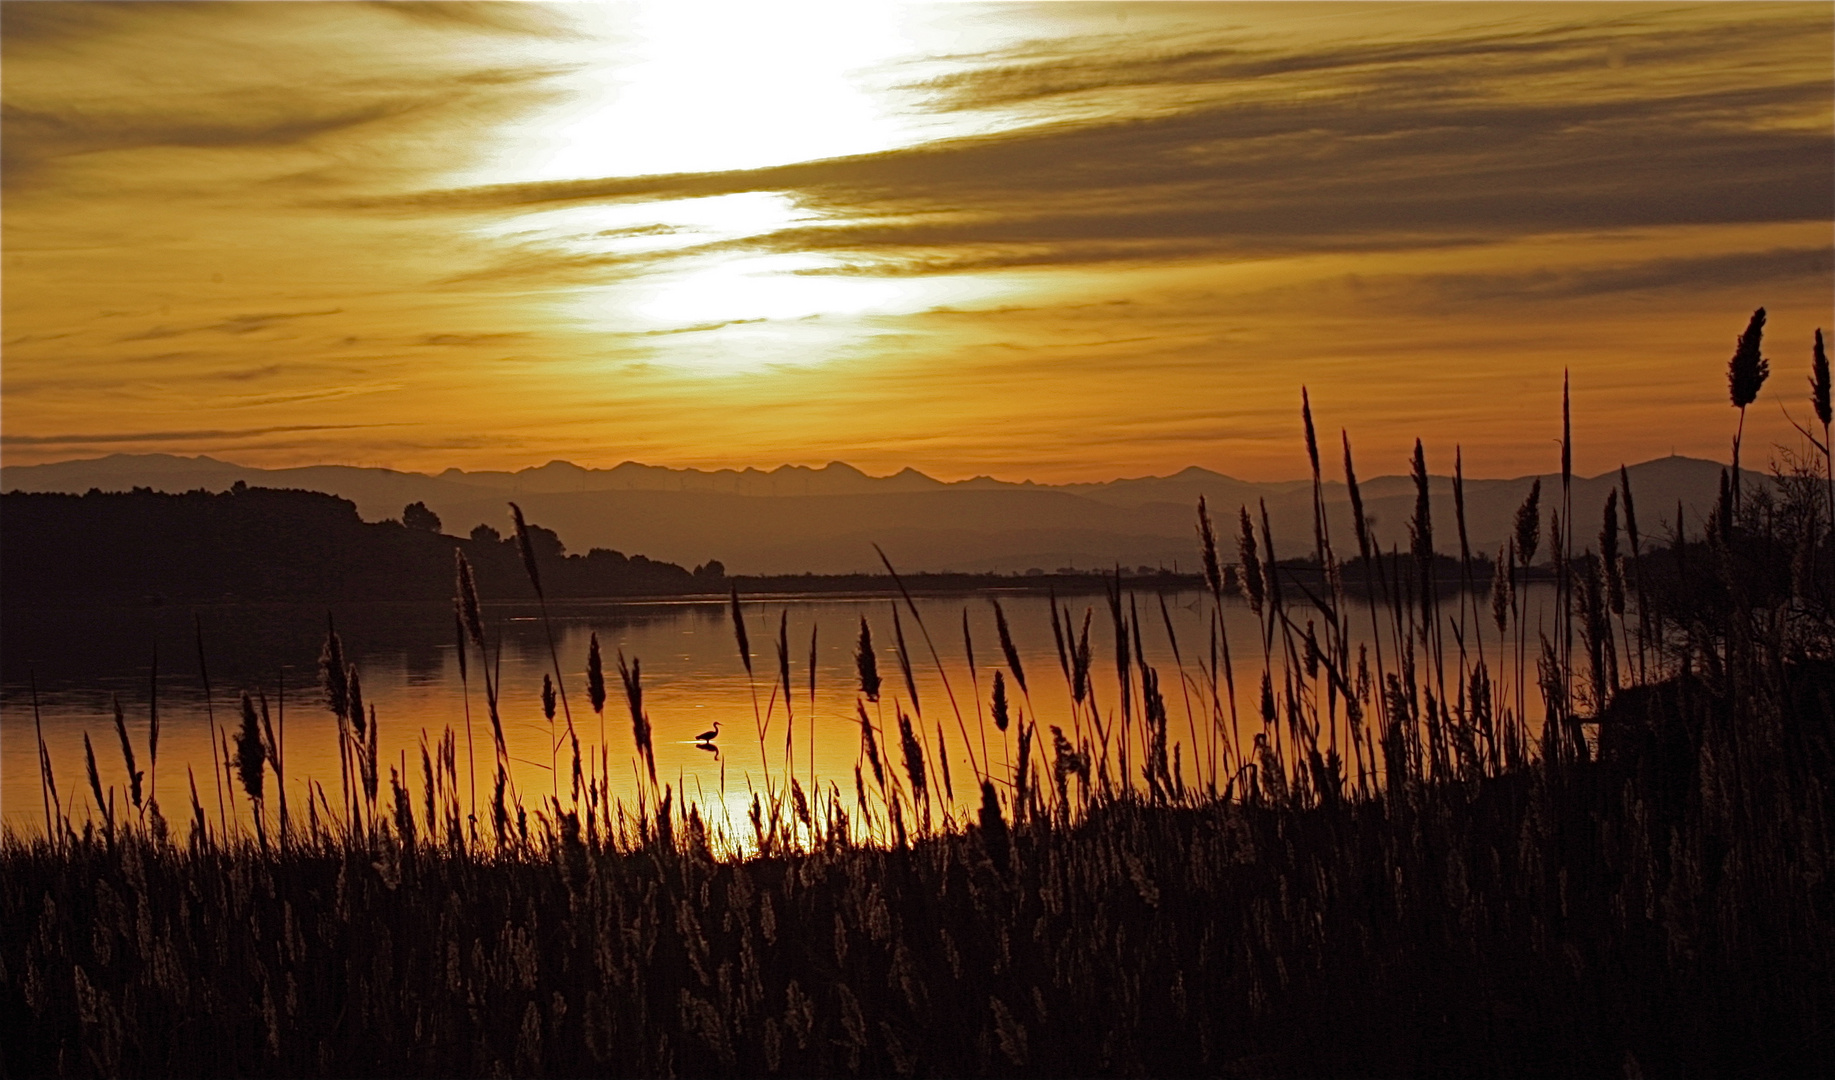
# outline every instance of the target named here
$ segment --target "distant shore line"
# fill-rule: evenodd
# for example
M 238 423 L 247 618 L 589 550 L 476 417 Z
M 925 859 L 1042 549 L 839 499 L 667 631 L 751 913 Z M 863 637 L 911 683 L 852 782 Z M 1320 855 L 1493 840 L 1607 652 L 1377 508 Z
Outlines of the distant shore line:
M 1016 595 L 1085 595 L 1106 593 L 1118 584 L 1124 590 L 1176 593 L 1208 589 L 1202 574 L 1166 570 L 1146 574 L 1123 570 L 1119 577 L 1114 571 L 1046 574 L 922 572 L 898 575 L 913 596 Z M 735 575 L 724 578 L 722 590 L 555 596 L 560 603 L 727 603 L 736 591 L 741 602 L 818 597 L 837 600 L 898 598 L 901 589 L 893 577 L 882 574 L 809 574 Z M 156 595 L 51 599 L 0 593 L 0 609 L 201 606 L 220 604 L 290 605 L 352 602 L 348 596 L 251 597 L 228 594 L 212 596 L 172 596 Z M 1324 582 L 1319 566 L 1301 559 L 1279 565 L 1282 580 L 1307 587 Z M 362 602 L 385 604 L 419 604 L 440 602 L 417 596 L 376 596 Z M 1347 591 L 1362 593 L 1364 584 L 1360 567 L 1341 568 Z M 1462 579 L 1456 568 L 1436 575 L 1436 584 L 1448 590 L 1458 590 Z M 500 597 L 485 601 L 490 607 L 535 604 L 534 597 Z M 1524 572 L 1527 580 L 1552 579 L 1554 571 L 1538 567 Z M 1488 576 L 1471 583 L 1474 588 L 1488 588 Z

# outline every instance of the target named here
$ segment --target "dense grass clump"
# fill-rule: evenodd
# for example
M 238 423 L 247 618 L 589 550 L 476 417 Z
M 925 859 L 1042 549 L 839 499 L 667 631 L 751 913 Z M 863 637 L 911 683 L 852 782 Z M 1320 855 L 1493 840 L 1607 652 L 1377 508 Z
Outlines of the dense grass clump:
M 461 560 L 456 635 L 480 653 L 492 737 L 466 746 L 497 754 L 496 784 L 483 800 L 459 781 L 456 732 L 423 749 L 420 794 L 392 767 L 384 789 L 359 677 L 329 634 L 323 675 L 344 748 L 344 775 L 301 807 L 265 806 L 261 777 L 282 751 L 259 697 L 244 697 L 233 767 L 259 829 L 241 833 L 192 794 L 191 821 L 168 826 L 151 788 L 117 811 L 90 769 L 97 818 L 74 823 L 46 778 L 46 835 L 0 841 L 0 1016 L 7 1072 L 25 1075 L 1404 1075 L 1773 1076 L 1835 1071 L 1835 558 L 1828 468 L 1783 468 L 1772 487 L 1726 494 L 1697 541 L 1680 521 L 1665 545 L 1641 531 L 1628 482 L 1609 500 L 1596 544 L 1571 519 L 1565 472 L 1544 532 L 1539 484 L 1496 561 L 1472 558 L 1454 472 L 1462 586 L 1440 595 L 1423 448 L 1409 554 L 1385 550 L 1360 514 L 1354 560 L 1337 559 L 1322 508 L 1320 460 L 1309 403 L 1303 413 L 1317 501 L 1312 574 L 1284 573 L 1264 515 L 1238 508 L 1237 563 L 1226 563 L 1205 506 L 1198 525 L 1214 631 L 1207 655 L 1188 642 L 1173 672 L 1146 663 L 1139 606 L 1117 578 L 1107 601 L 1113 654 L 1092 647 L 1092 615 L 1051 614 L 1072 725 L 1038 732 L 1030 691 L 1053 676 L 1023 669 L 996 604 L 1003 669 L 983 681 L 968 638 L 954 687 L 991 688 L 989 707 L 961 708 L 929 628 L 906 606 L 943 682 L 973 777 L 951 776 L 944 723 L 921 714 L 904 623 L 893 608 L 898 673 L 881 678 L 865 619 L 859 628 L 861 750 L 852 788 L 796 770 L 789 706 L 781 769 L 758 721 L 762 790 L 739 842 L 649 773 L 635 809 L 613 801 L 561 693 L 549 793 L 518 793 L 508 776 L 486 629 Z M 1540 546 L 1558 594 L 1554 625 L 1532 624 L 1518 591 Z M 638 762 L 649 740 L 638 663 L 618 657 Z M 791 696 L 790 646 L 780 621 L 768 710 Z M 1240 601 L 1259 618 L 1258 640 L 1230 642 L 1220 611 Z M 585 694 L 602 732 L 607 695 L 595 638 Z M 749 679 L 755 666 L 735 593 L 734 636 Z M 1238 666 L 1261 716 L 1235 716 Z M 1352 645 L 1351 620 L 1369 611 L 1371 648 Z M 233 786 L 227 735 L 219 791 Z M 1346 481 L 1360 500 L 1347 439 Z
M 1790 769 L 1788 786 L 1744 784 L 1740 763 L 1711 761 L 1675 794 L 1650 790 L 1637 771 L 1600 763 L 1419 787 L 1402 798 L 1314 807 L 1106 805 L 1073 827 L 972 828 L 895 850 L 820 842 L 805 852 L 744 860 L 714 859 L 698 823 L 593 845 L 573 837 L 544 850 L 486 855 L 380 833 L 370 846 L 303 843 L 277 859 L 254 849 L 168 845 L 139 834 L 9 848 L 2 891 L 9 1071 L 32 1074 L 283 1075 L 1420 1075 L 1807 1075 L 1831 1064 L 1826 801 L 1809 769 Z M 1696 686 L 1675 703 L 1706 728 L 1734 719 L 1709 691 Z

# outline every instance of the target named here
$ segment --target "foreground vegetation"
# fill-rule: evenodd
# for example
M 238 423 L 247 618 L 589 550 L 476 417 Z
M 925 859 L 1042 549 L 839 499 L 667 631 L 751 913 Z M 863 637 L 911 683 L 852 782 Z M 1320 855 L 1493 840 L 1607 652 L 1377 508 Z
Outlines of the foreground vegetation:
M 1810 1075 L 1835 1069 L 1835 885 L 1829 864 L 1835 807 L 1835 472 L 1783 463 L 1773 489 L 1751 493 L 1732 472 L 1702 540 L 1642 534 L 1628 483 L 1608 506 L 1596 541 L 1579 542 L 1560 493 L 1532 494 L 1490 583 L 1439 595 L 1423 454 L 1411 558 L 1377 559 L 1378 538 L 1359 527 L 1357 560 L 1340 562 L 1319 514 L 1313 583 L 1272 571 L 1272 536 L 1242 507 L 1236 559 L 1226 564 L 1206 509 L 1198 516 L 1212 607 L 1247 602 L 1260 618 L 1261 640 L 1186 644 L 1175 672 L 1146 665 L 1137 641 L 1154 627 L 1117 581 L 1108 601 L 1115 689 L 1101 708 L 1088 621 L 1053 614 L 1072 730 L 1033 728 L 1028 677 L 1006 641 L 990 687 L 964 641 L 977 706 L 952 709 L 981 799 L 953 799 L 945 729 L 919 712 L 902 625 L 895 628 L 905 697 L 882 684 L 862 625 L 861 754 L 853 785 L 801 780 L 759 729 L 763 790 L 744 838 L 727 836 L 655 778 L 634 808 L 610 799 L 561 699 L 560 761 L 572 754 L 573 789 L 519 794 L 504 771 L 480 800 L 455 780 L 462 735 L 449 731 L 423 754 L 421 791 L 374 761 L 375 718 L 330 639 L 326 696 L 346 734 L 347 775 L 291 817 L 261 798 L 277 742 L 251 696 L 221 780 L 254 806 L 254 836 L 212 816 L 193 790 L 189 823 L 169 826 L 136 780 L 120 814 L 92 779 L 100 817 L 75 822 L 46 786 L 46 837 L 8 837 L 0 851 L 0 1009 L 8 1071 L 22 1074 L 621 1075 Z M 1549 549 L 1561 617 L 1544 626 L 1527 619 L 1516 588 L 1538 548 Z M 638 669 L 619 658 L 635 759 L 646 760 L 649 734 Z M 1374 651 L 1351 647 L 1352 589 L 1374 593 Z M 1261 717 L 1233 716 L 1238 676 L 1260 680 Z M 582 699 L 601 715 L 607 694 L 595 650 Z M 489 655 L 461 574 L 460 626 Z M 1818 348 L 1819 420 L 1829 421 L 1827 369 Z M 778 639 L 778 690 L 791 690 L 788 644 Z M 738 620 L 735 644 L 750 674 L 752 649 Z M 1319 482 L 1319 448 L 1307 410 L 1307 447 Z M 481 666 L 493 726 L 498 694 Z

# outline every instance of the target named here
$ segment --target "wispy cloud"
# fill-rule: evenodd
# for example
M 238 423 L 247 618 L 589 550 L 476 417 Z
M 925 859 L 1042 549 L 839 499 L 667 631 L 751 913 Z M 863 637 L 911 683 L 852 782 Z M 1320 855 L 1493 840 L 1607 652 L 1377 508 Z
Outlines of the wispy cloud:
M 236 315 L 211 323 L 184 327 L 156 326 L 117 338 L 117 342 L 126 342 L 163 339 L 201 332 L 215 332 L 239 336 L 255 333 L 293 320 L 342 314 L 342 308 L 296 312 L 278 312 Z
M 937 109 L 976 109 L 1154 87 L 1166 93 L 1147 107 L 1101 109 L 1065 120 L 861 156 L 734 172 L 505 185 L 359 200 L 369 209 L 503 211 L 570 203 L 681 199 L 762 191 L 789 191 L 820 220 L 755 236 L 662 253 L 583 255 L 524 244 L 497 269 L 507 275 L 570 277 L 732 249 L 830 254 L 839 273 L 922 275 L 1020 267 L 1239 258 L 1326 251 L 1408 250 L 1554 232 L 1826 219 L 1835 175 L 1835 144 L 1814 118 L 1827 112 L 1828 79 L 1772 75 L 1744 85 L 1722 85 L 1718 72 L 1690 73 L 1686 65 L 1780 48 L 1807 32 L 1828 33 L 1808 12 L 1747 26 L 1670 29 L 1630 15 L 1617 27 L 1569 26 L 1460 41 L 1439 37 L 1280 54 L 1228 47 L 1165 53 L 1087 43 L 1075 57 L 976 68 L 932 81 Z M 1636 71 L 1683 72 L 1644 80 L 1609 68 L 1615 49 L 1630 49 Z
M 291 432 L 336 431 L 392 426 L 385 424 L 318 425 L 282 425 L 254 428 L 230 429 L 199 429 L 166 431 L 69 433 L 46 435 L 0 434 L 0 444 L 20 446 L 78 446 L 96 444 L 189 442 L 241 438 Z

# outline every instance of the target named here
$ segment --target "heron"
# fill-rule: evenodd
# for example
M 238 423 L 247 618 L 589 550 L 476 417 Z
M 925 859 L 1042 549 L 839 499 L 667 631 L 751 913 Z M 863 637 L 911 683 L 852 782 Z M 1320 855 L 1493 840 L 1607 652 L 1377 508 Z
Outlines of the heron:
M 710 743 L 718 737 L 720 725 L 720 722 L 716 721 L 714 725 L 713 729 L 703 732 L 694 737 L 698 743 Z

